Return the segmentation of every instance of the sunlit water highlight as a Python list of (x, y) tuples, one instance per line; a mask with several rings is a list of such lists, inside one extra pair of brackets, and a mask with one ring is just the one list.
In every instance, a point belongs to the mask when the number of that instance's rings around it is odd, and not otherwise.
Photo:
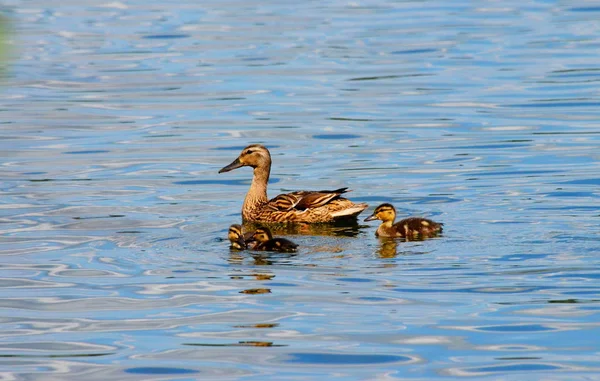
[[(2, 160), (0, 193), (0, 374), (2, 379), (57, 380), (176, 380), (419, 379), (473, 378), (571, 380), (597, 379), (600, 329), (600, 208), (600, 97), (600, 9), (585, 2), (459, 2), (325, 1), (293, 4), (283, 1), (133, 2), (62, 2), (58, 4), (36, 1), (7, 3), (5, 13), (12, 21), (13, 61), (4, 81), (0, 142)], [(393, 202), (401, 216), (423, 215), (446, 224), (441, 238), (418, 242), (375, 239), (375, 224), (281, 232), (302, 246), (296, 255), (229, 252), (226, 234), (229, 224), (240, 222), (239, 210), (252, 176), (248, 168), (217, 175), (250, 142), (269, 146), (274, 162), (269, 195), (288, 190), (350, 187), (352, 200), (371, 204), (363, 218), (382, 202)]]

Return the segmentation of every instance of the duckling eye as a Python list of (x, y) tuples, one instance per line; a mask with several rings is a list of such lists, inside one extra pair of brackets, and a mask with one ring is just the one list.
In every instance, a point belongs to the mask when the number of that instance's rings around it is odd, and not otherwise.
[(253, 153), (253, 151), (249, 149), (249, 150), (246, 151), (245, 154), (248, 155)]

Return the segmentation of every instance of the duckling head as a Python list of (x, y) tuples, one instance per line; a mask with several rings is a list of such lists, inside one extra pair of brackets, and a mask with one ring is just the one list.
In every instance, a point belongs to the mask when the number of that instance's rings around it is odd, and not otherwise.
[(380, 220), (384, 222), (393, 222), (396, 216), (396, 211), (392, 204), (384, 203), (376, 208), (371, 216), (367, 217), (364, 221)]
[(272, 234), (268, 228), (264, 227), (259, 227), (254, 233), (252, 237), (255, 240), (261, 243), (263, 242), (267, 242), (273, 238)]
[(228, 234), (228, 238), (231, 242), (232, 241), (236, 240), (243, 236), (242, 229), (241, 225), (237, 224), (233, 224), (229, 227)]
[(241, 225), (237, 224), (234, 224), (230, 226), (228, 233), (228, 238), (231, 243), (232, 248), (241, 249), (239, 250), (246, 248), (246, 243), (245, 243)]
[(244, 148), (238, 157), (233, 162), (219, 170), (219, 173), (227, 172), (244, 166), (249, 166), (253, 168), (270, 168), (271, 162), (271, 158), (270, 153), (267, 148), (259, 144), (253, 144)]

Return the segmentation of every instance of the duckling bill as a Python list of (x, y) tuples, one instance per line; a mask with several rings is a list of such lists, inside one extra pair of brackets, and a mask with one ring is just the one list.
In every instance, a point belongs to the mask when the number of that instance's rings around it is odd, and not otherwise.
[(416, 217), (411, 217), (403, 219), (396, 223), (394, 223), (396, 216), (396, 211), (392, 204), (384, 203), (376, 208), (372, 215), (366, 218), (364, 221), (381, 220), (382, 224), (378, 228), (375, 234), (381, 237), (401, 237), (407, 240), (428, 238), (436, 236), (443, 231), (442, 223), (438, 223), (426, 218)]
[(298, 245), (291, 241), (287, 239), (283, 238), (273, 238), (271, 231), (265, 227), (259, 227), (254, 233), (252, 237), (257, 243), (252, 250), (261, 251), (290, 252), (296, 252)]

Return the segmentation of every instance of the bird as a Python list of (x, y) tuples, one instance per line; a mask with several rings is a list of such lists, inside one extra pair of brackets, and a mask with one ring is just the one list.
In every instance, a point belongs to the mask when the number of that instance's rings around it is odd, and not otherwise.
[(408, 240), (429, 238), (437, 235), (443, 231), (443, 224), (435, 222), (429, 219), (418, 217), (411, 217), (403, 219), (394, 224), (396, 213), (394, 206), (388, 203), (383, 203), (376, 208), (371, 216), (367, 217), (364, 221), (381, 220), (382, 224), (378, 228), (375, 235), (381, 237), (400, 237)]
[(253, 250), (260, 251), (292, 252), (296, 252), (298, 245), (291, 241), (287, 239), (283, 238), (273, 238), (271, 231), (266, 227), (259, 227), (254, 233), (252, 237), (258, 242), (253, 248)]
[(230, 249), (235, 250), (240, 250), (251, 249), (255, 246), (257, 242), (252, 238), (254, 232), (249, 232), (243, 233), (242, 226), (238, 224), (232, 224), (229, 228), (228, 234), (228, 238), (231, 243)]
[(303, 190), (279, 195), (269, 200), (267, 196), (267, 188), (272, 163), (270, 152), (265, 146), (258, 144), (251, 144), (244, 148), (238, 157), (233, 162), (219, 170), (219, 173), (227, 172), (245, 166), (253, 167), (253, 180), (244, 201), (242, 208), (242, 221), (247, 222), (286, 223), (327, 223), (345, 219), (355, 219), (368, 205), (364, 203), (355, 203), (341, 196), (343, 194), (349, 192), (348, 188), (341, 188), (333, 190), (309, 191)]
[(242, 226), (238, 224), (233, 224), (229, 227), (228, 234), (228, 238), (231, 244), (229, 249), (236, 250), (244, 250), (248, 248), (247, 242), (245, 237), (242, 231)]

